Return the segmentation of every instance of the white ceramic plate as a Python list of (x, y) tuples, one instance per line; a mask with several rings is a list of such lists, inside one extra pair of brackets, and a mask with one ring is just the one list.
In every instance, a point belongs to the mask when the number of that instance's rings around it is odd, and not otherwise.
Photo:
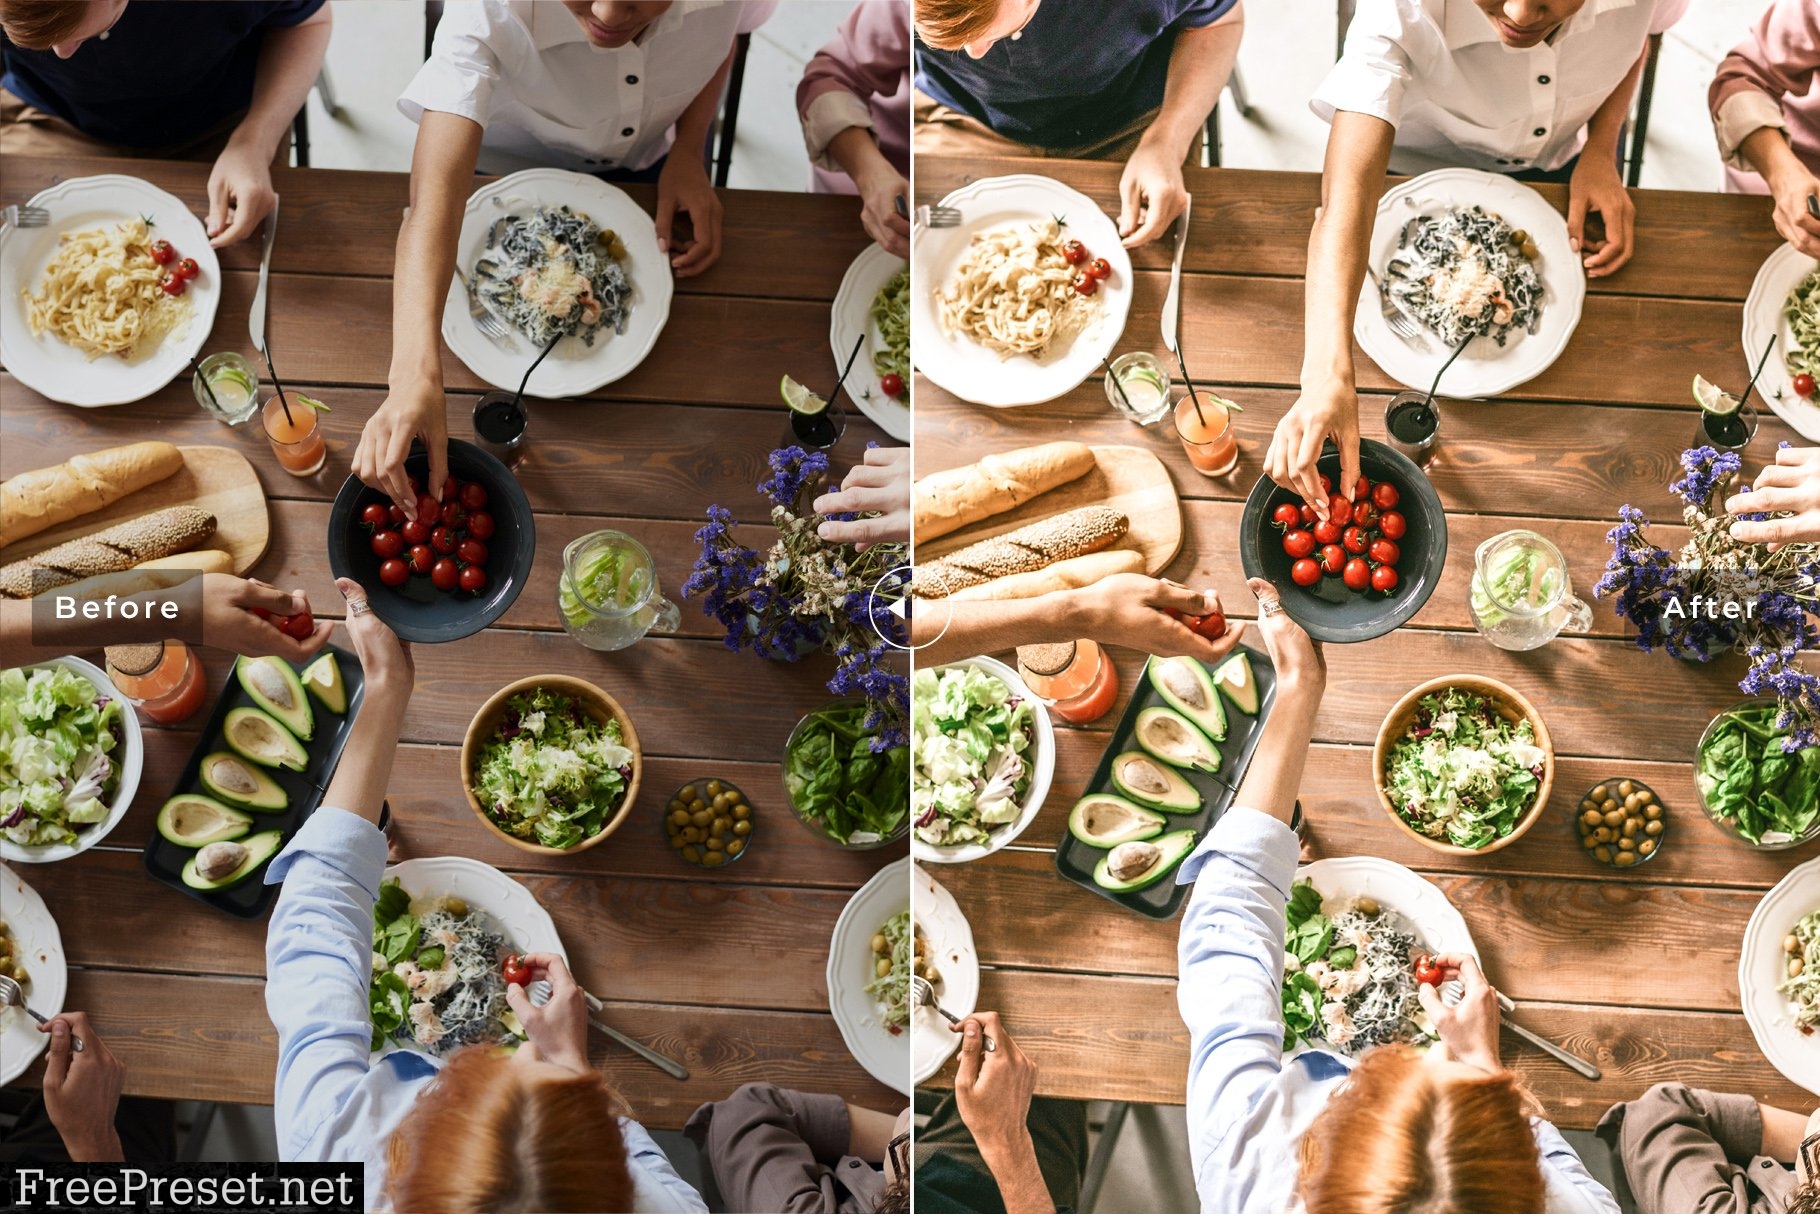
[[(1513, 329), (1502, 348), (1490, 337), (1476, 338), (1447, 371), (1440, 387), (1441, 394), (1458, 398), (1492, 398), (1528, 381), (1547, 369), (1564, 351), (1580, 319), (1586, 288), (1583, 266), (1570, 247), (1565, 218), (1531, 187), (1498, 174), (1452, 167), (1417, 176), (1386, 192), (1381, 200), (1371, 237), (1369, 266), (1380, 275), (1397, 250), (1399, 236), (1410, 219), (1477, 205), (1528, 231), (1541, 252), (1537, 265), (1542, 284), (1539, 328), (1535, 334)], [(1359, 344), (1387, 375), (1411, 389), (1426, 391), (1452, 351), (1433, 332), (1421, 327), (1429, 349), (1421, 350), (1393, 334), (1383, 316), (1377, 289), (1368, 278), (1362, 284), (1353, 328)]]
[(873, 1078), (907, 1096), (911, 1094), (911, 1033), (892, 1034), (880, 1023), (874, 999), (864, 988), (874, 975), (870, 939), (889, 917), (910, 908), (909, 861), (906, 857), (882, 869), (852, 896), (840, 915), (832, 935), (826, 975), (830, 1008), (850, 1053)]
[[(937, 385), (965, 401), (995, 407), (1034, 405), (1062, 396), (1096, 373), (1123, 333), (1132, 299), (1132, 271), (1129, 255), (1120, 242), (1114, 221), (1087, 197), (1047, 177), (1021, 174), (978, 180), (948, 195), (941, 203), (961, 209), (963, 224), (952, 228), (923, 228), (915, 234), (912, 252), (914, 288), (910, 307), (914, 340), (913, 365)], [(1064, 347), (1040, 359), (1022, 354), (1005, 359), (968, 338), (943, 333), (934, 298), (947, 284), (976, 232), (1013, 223), (1037, 220), (1060, 215), (1067, 223), (1066, 232), (1110, 263), (1114, 272), (1093, 298), (1100, 303), (1099, 316)]]
[[(945, 1010), (962, 1019), (977, 1009), (979, 989), (979, 963), (969, 923), (951, 894), (920, 866), (912, 864), (914, 916), (923, 933), (928, 952), (942, 978), (937, 997)], [(959, 1047), (961, 1038), (933, 1008), (917, 1008), (912, 1015), (913, 1084), (922, 1084), (934, 1076)]]
[[(47, 1019), (64, 1010), (67, 988), (67, 964), (57, 926), (38, 893), (4, 865), (0, 865), (0, 919), (4, 919), (31, 980), (25, 991), (28, 1004)], [(49, 1035), (41, 1033), (29, 1015), (22, 1009), (0, 1010), (0, 1087), (17, 1079), (49, 1044)]]
[(893, 438), (905, 443), (911, 439), (911, 416), (907, 398), (891, 398), (884, 394), (873, 365), (873, 355), (884, 348), (880, 330), (870, 314), (873, 298), (907, 263), (874, 243), (861, 252), (849, 266), (832, 305), (830, 339), (835, 368), (844, 366), (856, 341), (862, 334), (867, 337), (843, 389), (862, 412)]
[(1797, 865), (1761, 899), (1748, 922), (1741, 945), (1738, 978), (1742, 1008), (1760, 1050), (1787, 1079), (1820, 1095), (1820, 1034), (1805, 1036), (1796, 1028), (1788, 1000), (1775, 989), (1785, 973), (1782, 940), (1798, 920), (1820, 906), (1820, 858)]
[[(396, 878), (413, 899), (443, 896), (458, 897), (492, 917), (519, 952), (550, 952), (569, 960), (552, 919), (525, 886), (494, 867), (466, 857), (448, 856), (406, 860), (387, 867), (384, 878)], [(429, 1052), (413, 1044), (392, 1039), (384, 1049), (409, 1048)]]
[(124, 734), (121, 743), (110, 755), (120, 764), (120, 779), (114, 801), (105, 820), (79, 831), (76, 843), (27, 847), (0, 836), (0, 859), (24, 863), (48, 863), (67, 859), (96, 845), (116, 827), (132, 804), (141, 777), (143, 758), (143, 744), (141, 726), (135, 711), (101, 669), (80, 658), (68, 656), (26, 667), (28, 672), (44, 666), (63, 666), (88, 679), (100, 693), (124, 704)]
[[(51, 211), (51, 223), (37, 228), (6, 227), (0, 234), (0, 362), (23, 383), (55, 402), (85, 407), (126, 404), (152, 395), (185, 371), (212, 331), (221, 294), (221, 270), (202, 223), (179, 199), (141, 179), (110, 174), (65, 180), (35, 195), (29, 202)], [(23, 292), (33, 291), (55, 252), (62, 234), (112, 225), (140, 215), (154, 220), (153, 235), (171, 241), (181, 256), (196, 259), (201, 271), (182, 296), (191, 303), (188, 323), (130, 362), (114, 356), (89, 357), (50, 334), (32, 336)]]
[(1025, 753), (1027, 761), (1034, 764), (1034, 774), (1020, 815), (1013, 822), (993, 828), (989, 843), (954, 846), (939, 846), (925, 842), (912, 830), (910, 837), (913, 856), (916, 860), (942, 864), (966, 863), (988, 856), (1010, 844), (1031, 824), (1044, 801), (1051, 785), (1055, 762), (1055, 748), (1053, 727), (1044, 702), (1033, 694), (1014, 669), (993, 658), (981, 656), (948, 665), (974, 666), (1004, 681), (1013, 694), (1032, 702), (1035, 734), (1031, 746)]
[[(551, 168), (536, 168), (514, 173), (477, 190), (466, 203), (458, 244), (457, 267), (467, 276), (485, 252), (488, 235), (496, 220), (511, 215), (527, 215), (537, 207), (567, 206), (617, 234), (628, 249), (625, 267), (633, 287), (625, 334), (601, 330), (590, 347), (574, 336), (562, 339), (532, 375), (526, 392), (537, 398), (560, 399), (583, 395), (630, 374), (651, 351), (668, 319), (674, 286), (669, 261), (658, 249), (653, 219), (620, 189), (590, 176)], [(452, 278), (442, 320), (442, 335), (450, 350), (477, 376), (501, 390), (515, 391), (540, 350), (527, 336), (508, 325), (509, 339), (494, 340), (481, 333), (469, 315), (466, 291)]]
[(1779, 339), (1758, 380), (1757, 389), (1773, 411), (1806, 439), (1820, 441), (1820, 394), (1806, 401), (1794, 394), (1785, 355), (1796, 347), (1782, 308), (1789, 294), (1819, 263), (1784, 242), (1765, 260), (1754, 280), (1743, 309), (1743, 345), (1746, 356), (1745, 380), (1750, 376), (1773, 334)]

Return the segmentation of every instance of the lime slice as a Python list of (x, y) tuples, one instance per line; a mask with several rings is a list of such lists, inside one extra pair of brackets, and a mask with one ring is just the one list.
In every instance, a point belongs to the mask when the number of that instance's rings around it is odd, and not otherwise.
[(227, 384), (236, 385), (250, 395), (255, 387), (252, 378), (244, 371), (234, 366), (219, 366), (209, 376), (210, 383), (216, 386)]
[(1162, 378), (1158, 372), (1147, 367), (1136, 367), (1127, 371), (1122, 377), (1122, 381), (1127, 387), (1139, 384), (1145, 384), (1157, 391), (1160, 395), (1163, 390)]
[(786, 374), (782, 379), (780, 389), (783, 400), (793, 411), (806, 415), (821, 414), (827, 408), (827, 402), (822, 398)]
[(1740, 399), (1722, 390), (1699, 375), (1693, 378), (1692, 391), (1695, 400), (1705, 411), (1722, 416), (1735, 413), (1741, 404)]
[(332, 410), (325, 404), (301, 393), (293, 393), (292, 397), (295, 402), (321, 413), (327, 413)]

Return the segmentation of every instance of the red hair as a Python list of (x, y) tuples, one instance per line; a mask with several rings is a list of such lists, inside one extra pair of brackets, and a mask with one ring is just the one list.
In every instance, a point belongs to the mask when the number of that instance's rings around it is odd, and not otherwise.
[(20, 48), (45, 50), (73, 36), (88, 18), (89, 4), (84, 0), (4, 0), (0, 5), (0, 25), (9, 41)]
[(915, 0), (913, 15), (915, 28), (926, 45), (943, 50), (959, 49), (983, 36), (997, 16), (1001, 0)]
[(1307, 1214), (1542, 1214), (1546, 1191), (1537, 1147), (1528, 1119), (1535, 1103), (1510, 1072), (1465, 1079), (1441, 1073), (1409, 1047), (1381, 1047), (1367, 1052), (1346, 1084), (1311, 1125), (1300, 1144), (1300, 1186)]
[(625, 1146), (617, 1120), (622, 1105), (603, 1077), (593, 1073), (558, 1079), (528, 1071), (503, 1050), (475, 1045), (456, 1052), (393, 1134), (388, 1150), (389, 1193), (395, 1209), (453, 1214), (514, 1214), (531, 1211), (582, 1214), (631, 1210), (633, 1194)]

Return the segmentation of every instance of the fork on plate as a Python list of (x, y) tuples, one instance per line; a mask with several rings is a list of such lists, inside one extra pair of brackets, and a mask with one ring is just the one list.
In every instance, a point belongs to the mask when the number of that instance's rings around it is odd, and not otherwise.
[[(927, 979), (919, 975), (913, 975), (911, 981), (911, 991), (913, 1007), (929, 1007), (937, 1012), (953, 1025), (959, 1025), (962, 1021), (940, 1006), (936, 998), (933, 986)], [(996, 1052), (996, 1042), (991, 1036), (983, 1034), (983, 1047), (986, 1052)]]
[(962, 213), (957, 207), (925, 204), (915, 209), (914, 226), (933, 228), (945, 228), (959, 226), (962, 221)]
[(1393, 299), (1385, 288), (1383, 282), (1373, 270), (1367, 267), (1366, 273), (1379, 294), (1381, 313), (1391, 331), (1408, 344), (1418, 349), (1426, 350), (1431, 347), (1420, 327)]
[(471, 280), (456, 267), (454, 274), (466, 291), (471, 319), (482, 334), (512, 350), (517, 349), (505, 324), (484, 304)]
[(47, 225), (50, 221), (50, 213), (46, 208), (20, 204), (12, 204), (0, 209), (0, 225), (18, 227), (35, 227)]

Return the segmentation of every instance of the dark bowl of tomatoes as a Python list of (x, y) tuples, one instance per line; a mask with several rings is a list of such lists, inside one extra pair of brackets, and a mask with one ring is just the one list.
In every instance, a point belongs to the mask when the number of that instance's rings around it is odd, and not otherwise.
[(519, 482), (496, 458), (469, 442), (453, 439), (448, 441), (448, 479), (436, 489), (427, 488), (428, 458), (420, 444), (414, 447), (404, 466), (418, 492), (417, 519), (408, 521), (387, 495), (349, 476), (331, 507), (327, 538), (330, 566), (335, 576), (352, 578), (366, 588), (372, 610), (404, 640), (429, 644), (460, 639), (485, 629), (508, 610), (528, 579), (535, 550), (535, 527), (530, 504)]
[(1322, 524), (1298, 493), (1262, 476), (1247, 497), (1240, 526), (1240, 557), (1247, 576), (1266, 578), (1280, 588), (1282, 606), (1315, 640), (1350, 644), (1383, 636), (1413, 617), (1432, 593), (1441, 576), (1447, 552), (1447, 525), (1440, 499), (1422, 471), (1394, 449), (1370, 439), (1360, 439), (1361, 482), (1343, 495), (1335, 483), (1340, 475), (1338, 450), (1329, 442), (1317, 465), (1329, 493), (1330, 518)]

